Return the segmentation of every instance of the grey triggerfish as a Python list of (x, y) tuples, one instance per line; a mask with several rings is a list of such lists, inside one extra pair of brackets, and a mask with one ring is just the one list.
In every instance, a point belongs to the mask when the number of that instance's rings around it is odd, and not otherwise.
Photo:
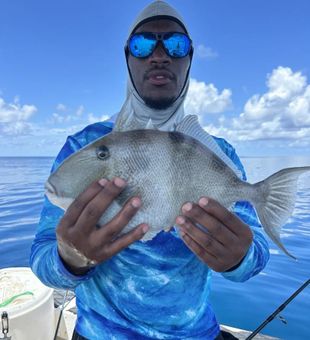
[(251, 184), (240, 179), (236, 170), (221, 158), (212, 148), (193, 137), (183, 133), (184, 129), (180, 126), (179, 131), (167, 132), (149, 129), (145, 129), (126, 131), (114, 131), (96, 140), (67, 158), (49, 178), (46, 184), (46, 194), (50, 201), (61, 208), (66, 210), (76, 197), (94, 181), (103, 178), (111, 179), (116, 176), (124, 178), (128, 183), (125, 189), (100, 218), (98, 224), (102, 226), (112, 219), (131, 196), (141, 196), (142, 206), (122, 232), (126, 233), (141, 223), (148, 223), (150, 228), (142, 240), (146, 241), (152, 239), (157, 233), (174, 225), (175, 219), (180, 213), (181, 206), (187, 201), (196, 202), (203, 196), (211, 197), (227, 208), (231, 208), (236, 201), (249, 201), (255, 208), (260, 221), (266, 233), (287, 255), (291, 256), (280, 241), (280, 234), (281, 228), (292, 214), (294, 207), (298, 176), (306, 171), (310, 171), (310, 166), (284, 169), (255, 184)]

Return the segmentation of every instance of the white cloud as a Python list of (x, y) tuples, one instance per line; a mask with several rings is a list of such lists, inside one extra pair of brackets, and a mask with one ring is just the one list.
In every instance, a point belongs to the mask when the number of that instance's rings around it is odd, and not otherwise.
[(296, 95), (300, 94), (304, 89), (307, 83), (307, 80), (305, 76), (302, 76), (300, 72), (293, 72), (290, 68), (286, 67), (281, 67), (281, 66), (276, 69), (274, 69), (272, 73), (267, 76), (267, 87), (269, 88), (269, 92), (266, 96), (271, 98), (278, 99), (282, 98), (284, 100), (289, 100)]
[[(89, 123), (95, 122), (107, 119), (107, 114), (97, 118), (94, 114), (84, 115), (85, 110), (83, 105), (78, 106), (75, 110), (71, 109), (63, 104), (58, 104), (56, 107), (57, 110), (51, 114), (47, 120), (39, 123), (30, 121), (37, 109), (34, 105), (21, 105), (17, 96), (11, 103), (7, 103), (0, 97), (0, 152), (2, 156), (5, 155), (56, 155), (65, 142), (67, 136), (75, 133), (81, 130)], [(7, 148), (2, 146), (7, 145), (8, 137), (11, 145)]]
[(221, 92), (212, 84), (206, 84), (205, 82), (196, 80), (197, 79), (190, 79), (190, 85), (187, 97), (185, 101), (185, 111), (190, 114), (195, 114), (201, 117), (205, 114), (210, 113), (219, 113), (223, 112), (227, 110), (231, 107), (232, 103), (231, 98), (231, 90), (225, 89)]
[(30, 123), (22, 121), (16, 121), (15, 123), (3, 124), (2, 127), (0, 123), (0, 131), (5, 135), (12, 136), (16, 136), (27, 135), (32, 134), (33, 130), (33, 125)]
[(65, 116), (57, 113), (53, 113), (52, 115), (51, 122), (57, 124), (61, 124), (65, 122), (69, 122), (71, 120), (71, 116)]
[(200, 44), (196, 47), (195, 52), (195, 54), (200, 58), (204, 58), (213, 59), (218, 57), (218, 53), (210, 47), (207, 47), (202, 44)]
[(80, 117), (80, 115), (81, 117), (84, 111), (84, 106), (82, 105), (80, 105), (77, 110), (75, 114), (76, 114), (76, 116)]
[(67, 108), (64, 104), (60, 103), (59, 103), (56, 108), (56, 110), (61, 111), (63, 112), (67, 110)]
[(13, 103), (6, 103), (3, 98), (0, 98), (0, 123), (15, 123), (23, 121), (27, 121), (37, 110), (37, 108), (33, 105), (20, 105), (19, 100), (16, 96)]
[(100, 117), (96, 117), (93, 113), (89, 113), (88, 116), (88, 123), (92, 124), (97, 122), (106, 120), (111, 116), (107, 115), (103, 115)]
[(245, 105), (244, 112), (239, 116), (245, 121), (252, 121), (261, 122), (266, 120), (268, 121), (281, 118), (281, 126), (300, 127), (307, 125), (310, 125), (310, 85), (307, 86), (307, 79), (298, 72), (294, 73), (290, 68), (279, 67), (267, 76), (267, 82), (266, 84), (269, 90), (264, 95), (255, 95), (250, 98)]
[(253, 95), (245, 104), (243, 112), (238, 116), (230, 120), (218, 121), (218, 126), (210, 125), (205, 127), (210, 133), (222, 136), (235, 141), (240, 141), (270, 139), (284, 139), (292, 141), (291, 145), (298, 146), (303, 146), (310, 145), (310, 86), (307, 82), (307, 78), (300, 72), (294, 72), (288, 67), (282, 67), (280, 66), (267, 75), (266, 85), (268, 89), (266, 93)]
[(56, 124), (61, 124), (65, 123), (76, 122), (82, 119), (82, 116), (84, 112), (84, 106), (80, 105), (73, 114), (64, 114), (65, 111), (70, 112), (73, 110), (67, 108), (66, 106), (62, 104), (57, 104), (57, 109), (58, 111), (62, 111), (62, 113), (60, 113), (56, 112), (52, 113), (51, 117), (48, 121), (49, 123)]
[(19, 98), (16, 96), (14, 99), (13, 103), (6, 103), (4, 99), (0, 97), (0, 132), (4, 135), (19, 135), (30, 134), (32, 131), (32, 124), (27, 122), (31, 117), (38, 109), (33, 105), (21, 105), (19, 102)]
[[(77, 125), (72, 125), (62, 128), (55, 128), (49, 129), (49, 137), (56, 136), (61, 136), (65, 138), (69, 135), (71, 135), (81, 130), (85, 127), (85, 124), (75, 124)], [(47, 130), (43, 127), (42, 128), (41, 126), (40, 131), (38, 131), (38, 135)]]

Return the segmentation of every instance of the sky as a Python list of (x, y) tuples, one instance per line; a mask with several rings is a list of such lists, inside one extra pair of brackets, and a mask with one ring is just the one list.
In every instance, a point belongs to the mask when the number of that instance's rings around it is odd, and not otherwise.
[[(226, 139), (234, 146), (240, 157), (310, 155), (310, 1), (306, 0), (172, 0), (168, 2), (179, 11), (187, 24), (194, 46), (194, 57), (191, 72), (190, 88), (185, 104), (186, 113), (198, 115), (200, 123), (209, 133)], [(127, 1), (93, 0), (0, 0), (0, 156), (56, 156), (68, 136), (82, 129), (87, 125), (105, 119), (119, 111), (125, 99), (127, 72), (124, 55), (124, 45), (127, 39), (129, 28), (136, 16), (150, 1), (141, 0)]]

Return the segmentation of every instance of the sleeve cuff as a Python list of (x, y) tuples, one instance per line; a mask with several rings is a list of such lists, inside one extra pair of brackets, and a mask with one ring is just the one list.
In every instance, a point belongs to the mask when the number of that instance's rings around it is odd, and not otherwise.
[(57, 265), (57, 266), (59, 269), (60, 274), (64, 276), (66, 279), (77, 282), (82, 282), (91, 278), (96, 270), (96, 267), (90, 268), (88, 272), (84, 275), (76, 275), (70, 272), (65, 266), (58, 252), (58, 248), (56, 243), (56, 247), (54, 249), (55, 257)]
[(246, 255), (245, 256), (242, 261), (236, 269), (230, 271), (224, 272), (221, 273), (223, 277), (233, 281), (238, 281), (238, 282), (247, 280), (248, 279), (248, 275), (247, 274), (252, 272), (253, 266), (254, 253), (256, 252), (254, 250), (255, 246), (253, 241), (252, 243), (248, 250)]

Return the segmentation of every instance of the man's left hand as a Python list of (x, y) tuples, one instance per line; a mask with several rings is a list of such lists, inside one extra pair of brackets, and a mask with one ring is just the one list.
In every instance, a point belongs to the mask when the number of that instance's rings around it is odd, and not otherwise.
[(234, 214), (228, 210), (215, 200), (206, 197), (202, 197), (197, 204), (189, 202), (185, 203), (182, 207), (182, 213), (184, 214), (177, 217), (176, 222), (180, 227), (182, 238), (188, 247), (205, 263), (212, 269), (217, 272), (223, 272), (229, 270), (239, 264), (246, 254), (253, 240), (253, 235), (249, 227)]

